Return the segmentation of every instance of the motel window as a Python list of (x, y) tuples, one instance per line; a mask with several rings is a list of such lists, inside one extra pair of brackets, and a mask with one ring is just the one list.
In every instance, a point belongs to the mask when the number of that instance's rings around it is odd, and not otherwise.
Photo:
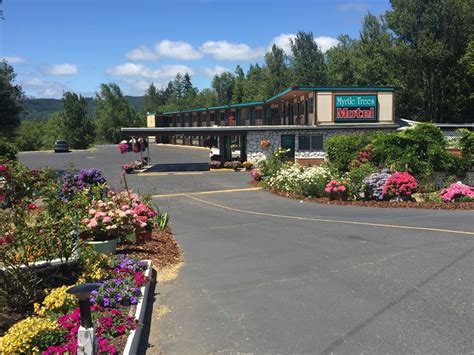
[(210, 113), (210, 117), (211, 125), (214, 124), (215, 124), (215, 115), (214, 113)]
[(300, 135), (299, 138), (298, 142), (299, 150), (314, 150), (321, 151), (324, 149), (323, 140), (323, 136), (321, 135)]
[(309, 113), (313, 113), (314, 107), (314, 98), (312, 97), (310, 98), (309, 99)]

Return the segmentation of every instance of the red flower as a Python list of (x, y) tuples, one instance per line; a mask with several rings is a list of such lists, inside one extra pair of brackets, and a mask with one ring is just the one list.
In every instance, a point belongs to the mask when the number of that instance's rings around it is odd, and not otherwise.
[(33, 210), (37, 208), (37, 205), (33, 203), (30, 203), (27, 207), (29, 208), (27, 209)]
[(2, 194), (0, 194), (0, 202), (3, 201), (7, 200), (6, 199), (6, 195)]
[(8, 170), (8, 166), (4, 165), (0, 165), (0, 172), (7, 172)]

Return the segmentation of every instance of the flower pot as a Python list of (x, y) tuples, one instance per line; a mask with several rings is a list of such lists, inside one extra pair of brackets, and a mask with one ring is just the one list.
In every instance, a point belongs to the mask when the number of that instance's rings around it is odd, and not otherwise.
[(150, 230), (146, 230), (138, 233), (138, 241), (143, 242), (150, 241), (152, 238), (152, 231)]
[(111, 239), (113, 240), (97, 241), (86, 241), (85, 244), (91, 246), (93, 250), (100, 253), (107, 254), (111, 254), (109, 253), (115, 254), (116, 252), (118, 239)]

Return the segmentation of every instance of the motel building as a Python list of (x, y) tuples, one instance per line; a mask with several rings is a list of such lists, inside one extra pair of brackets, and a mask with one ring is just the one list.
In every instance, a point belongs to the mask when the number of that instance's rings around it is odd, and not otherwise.
[[(121, 128), (124, 136), (133, 138), (146, 137), (153, 137), (157, 143), (168, 143), (181, 145), (210, 146), (227, 161), (233, 159), (246, 160), (256, 163), (277, 148), (289, 149), (288, 158), (304, 165), (318, 165), (324, 160), (325, 143), (328, 137), (339, 134), (354, 134), (379, 130), (394, 130), (399, 127), (394, 120), (394, 95), (396, 88), (392, 87), (325, 87), (293, 86), (272, 97), (262, 101), (212, 107), (192, 108), (179, 111), (147, 114), (147, 128)], [(270, 141), (270, 147), (264, 147), (261, 141)]]

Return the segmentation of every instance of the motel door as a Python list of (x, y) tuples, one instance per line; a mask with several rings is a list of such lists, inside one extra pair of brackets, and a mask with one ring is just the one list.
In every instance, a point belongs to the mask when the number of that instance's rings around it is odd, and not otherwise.
[(281, 135), (281, 148), (286, 149), (290, 149), (290, 150), (286, 155), (287, 159), (290, 160), (294, 160), (295, 156), (295, 136), (293, 135)]

